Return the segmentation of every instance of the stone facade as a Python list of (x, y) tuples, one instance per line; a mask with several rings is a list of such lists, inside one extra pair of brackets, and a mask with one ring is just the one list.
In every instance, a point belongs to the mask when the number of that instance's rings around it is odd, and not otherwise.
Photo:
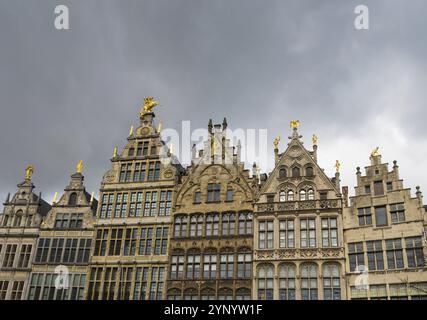
[(396, 161), (394, 161), (392, 171), (388, 171), (388, 163), (381, 163), (381, 155), (371, 155), (371, 164), (365, 168), (365, 177), (357, 167), (357, 185), (355, 189), (355, 196), (350, 198), (350, 206), (344, 208), (344, 237), (346, 245), (346, 267), (348, 286), (348, 297), (354, 299), (427, 299), (427, 269), (425, 263), (425, 257), (427, 253), (426, 240), (426, 213), (422, 201), (422, 196), (418, 186), (415, 199), (411, 197), (410, 189), (404, 187), (403, 182), (399, 175), (399, 169)]
[(197, 158), (194, 148), (192, 163), (178, 188), (174, 214), (174, 230), (171, 240), (167, 289), (167, 299), (251, 299), (253, 231), (252, 233), (252, 207), (255, 191), (252, 180), (240, 160), (240, 149), (235, 153), (226, 136), (227, 123), (225, 119), (222, 126), (209, 124), (209, 137)]
[(253, 297), (259, 299), (279, 299), (283, 300), (306, 299), (346, 299), (345, 280), (345, 270), (342, 207), (342, 199), (339, 189), (339, 173), (332, 179), (328, 178), (317, 164), (317, 144), (311, 152), (305, 148), (295, 126), (286, 150), (281, 154), (275, 148), (275, 167), (259, 192), (254, 207), (254, 258)]
[(172, 210), (176, 187), (180, 179), (183, 168), (174, 162), (174, 158), (161, 140), (160, 135), (154, 124), (154, 113), (149, 112), (141, 115), (139, 127), (128, 136), (128, 142), (119, 155), (115, 150), (112, 160), (112, 167), (104, 176), (101, 184), (100, 198), (95, 226), (94, 244), (90, 263), (90, 276), (88, 280), (87, 299), (115, 299), (126, 300), (164, 299), (167, 269), (169, 240), (172, 223)]
[[(79, 171), (71, 176), (71, 181), (58, 201), (53, 203), (51, 209), (40, 226), (39, 237), (34, 258), (27, 299), (32, 300), (82, 300), (85, 296), (85, 289), (88, 272), (90, 255), (94, 234), (95, 213), (97, 208), (97, 200), (86, 191), (83, 183), (84, 177)], [(63, 278), (67, 276), (67, 281)]]
[(427, 268), (425, 263), (427, 252), (427, 213), (418, 186), (414, 198), (409, 188), (404, 188), (396, 161), (391, 172), (377, 151), (372, 153), (370, 166), (365, 167), (365, 175), (357, 168), (357, 183), (354, 196), (348, 199), (348, 187), (340, 187), (339, 163), (334, 177), (327, 177), (317, 161), (317, 138), (313, 137), (311, 149), (306, 148), (297, 129), (299, 121), (292, 121), (293, 130), (285, 150), (281, 154), (275, 141), (275, 167), (269, 174), (260, 174), (256, 164), (249, 173), (240, 158), (241, 145), (232, 146), (226, 135), (227, 121), (217, 125), (209, 121), (207, 139), (200, 151), (193, 147), (191, 163), (185, 170), (162, 139), (155, 125), (152, 109), (157, 103), (149, 98), (140, 114), (140, 124), (135, 130), (131, 129), (125, 146), (120, 152), (115, 148), (110, 168), (102, 178), (99, 202), (85, 191), (80, 166), (59, 200), (50, 205), (34, 193), (30, 170), (13, 197), (8, 196), (0, 217), (0, 299), (109, 299), (113, 300), (198, 299), (278, 299), (282, 300), (307, 299), (427, 299)]
[(26, 298), (26, 291), (28, 290), (29, 278), (32, 267), (40, 225), (50, 209), (50, 205), (41, 198), (41, 193), (37, 195), (33, 193), (34, 186), (29, 176), (24, 181), (18, 185), (18, 192), (11, 198), (8, 196), (4, 204), (4, 210), (0, 217), (0, 300), (8, 299), (13, 300), (21, 300)]

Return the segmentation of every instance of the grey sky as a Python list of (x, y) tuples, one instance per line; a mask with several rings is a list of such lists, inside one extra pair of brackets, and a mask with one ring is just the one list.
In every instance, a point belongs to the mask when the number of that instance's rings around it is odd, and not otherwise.
[[(115, 145), (124, 146), (130, 125), (138, 123), (138, 112), (144, 96), (153, 95), (164, 105), (155, 112), (165, 127), (180, 129), (182, 120), (190, 120), (192, 128), (206, 127), (209, 117), (220, 123), (225, 115), (231, 128), (268, 128), (270, 141), (281, 132), (283, 150), (291, 119), (301, 119), (300, 132), (309, 147), (312, 132), (319, 136), (319, 162), (329, 176), (333, 176), (335, 159), (342, 162), (342, 185), (355, 186), (355, 167), (368, 165), (370, 150), (379, 145), (385, 162), (397, 159), (406, 187), (420, 186), (426, 191), (427, 171), (422, 169), (427, 155), (426, 125), (427, 75), (426, 5), (424, 0), (317, 1), (253, 0), (161, 0), (145, 1), (115, 0), (56, 1), (38, 0), (0, 0), (0, 151), (0, 198), (3, 202), (8, 192), (15, 192), (17, 183), (23, 181), (25, 164), (32, 163), (36, 168), (33, 181), (49, 202), (54, 192), (63, 190), (79, 158), (84, 160), (87, 191), (97, 190), (104, 172), (110, 167), (109, 160)], [(370, 8), (370, 31), (359, 31), (354, 28), (354, 7), (363, 3)], [(69, 6), (71, 30), (59, 31), (54, 28), (54, 9), (59, 3)]]

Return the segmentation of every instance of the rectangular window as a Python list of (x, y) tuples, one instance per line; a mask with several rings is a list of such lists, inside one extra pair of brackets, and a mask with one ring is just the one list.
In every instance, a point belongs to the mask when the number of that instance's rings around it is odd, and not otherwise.
[(128, 216), (131, 217), (139, 217), (141, 216), (142, 204), (143, 193), (141, 192), (132, 192), (131, 194), (129, 208), (129, 212)]
[(320, 200), (326, 200), (327, 198), (327, 192), (322, 191), (321, 193), (320, 191)]
[(6, 297), (9, 284), (9, 281), (0, 280), (0, 300), (6, 300)]
[(94, 252), (94, 256), (105, 256), (107, 248), (107, 244), (109, 232), (109, 229), (98, 229), (96, 235), (95, 247)]
[(220, 195), (221, 185), (216, 183), (209, 183), (208, 185), (207, 198), (207, 202), (219, 202), (220, 200)]
[(425, 265), (424, 255), (423, 250), (423, 244), (422, 237), (407, 237), (409, 238), (405, 238), (406, 248), (407, 259), (408, 263), (408, 267), (424, 267)]
[(337, 219), (335, 218), (323, 218), (321, 219), (322, 229), (322, 246), (325, 247), (337, 247), (338, 245), (338, 234)]
[(100, 218), (103, 219), (107, 218), (111, 218), (112, 209), (114, 197), (114, 194), (110, 193), (111, 194), (103, 194), (102, 199), (101, 209), (100, 214)]
[(170, 190), (166, 191), (161, 191), (160, 193), (159, 212), (159, 216), (170, 216), (171, 212), (172, 204), (172, 191)]
[(376, 196), (380, 195), (384, 195), (384, 188), (383, 181), (375, 181), (374, 184), (374, 193)]
[(357, 242), (355, 243), (350, 243), (348, 244), (349, 260), (350, 271), (353, 272), (357, 270), (362, 271), (359, 267), (359, 266), (363, 266), (365, 265), (364, 260), (364, 255), (363, 242)]
[(195, 191), (194, 198), (194, 203), (196, 204), (200, 204), (201, 202), (201, 193), (202, 192), (198, 191), (196, 193)]
[(157, 205), (157, 191), (152, 191), (150, 192), (146, 192), (145, 196), (144, 209), (144, 216), (155, 216), (158, 214)]
[(375, 207), (375, 211), (376, 225), (378, 227), (386, 226), (388, 225), (386, 208), (385, 206), (381, 206), (379, 207)]
[(359, 208), (358, 211), (358, 216), (359, 226), (368, 226), (372, 225), (372, 218), (371, 209), (370, 207), (367, 207), (363, 208)]
[(260, 221), (259, 224), (259, 234), (258, 238), (259, 244), (259, 249), (272, 249), (273, 247), (273, 221)]
[(134, 182), (141, 182), (145, 181), (146, 171), (146, 163), (144, 162), (140, 163), (135, 163), (135, 167), (133, 179)]
[(315, 219), (301, 219), (300, 222), (300, 227), (301, 247), (304, 248), (308, 247), (312, 248), (316, 247), (316, 228)]
[[(11, 295), (10, 299), (13, 300), (21, 300), (22, 298), (23, 289), (24, 285), (24, 281), (14, 281), (13, 283)], [(0, 298), (1, 300), (1, 296)]]
[(122, 242), (123, 234), (123, 229), (119, 228), (114, 228), (112, 229), (111, 230), (111, 237), (109, 243), (109, 251), (108, 255), (112, 256), (116, 256), (120, 255)]
[(405, 220), (405, 214), (404, 203), (399, 203), (395, 204), (390, 204), (390, 211), (391, 219), (393, 223), (402, 222), (406, 221)]
[(30, 258), (32, 250), (32, 245), (30, 244), (24, 244), (21, 246), (21, 250), (18, 262), (17, 268), (24, 268), (24, 269), (29, 267)]
[(205, 279), (215, 279), (217, 274), (217, 255), (214, 253), (210, 253), (208, 254), (204, 254), (203, 259), (203, 275)]
[(366, 194), (370, 194), (371, 192), (371, 190), (370, 185), (365, 185), (364, 189), (365, 193)]
[(123, 255), (128, 256), (135, 256), (137, 247), (137, 242), (139, 235), (139, 229), (137, 228), (130, 228), (126, 229), (126, 234), (124, 244)]
[(226, 195), (226, 201), (230, 202), (233, 201), (233, 191), (232, 189), (228, 189)]
[(380, 240), (376, 240), (378, 241), (367, 241), (366, 244), (367, 248), (368, 266), (369, 271), (382, 270), (384, 270), (384, 259), (383, 254), (382, 241)]
[(133, 299), (136, 300), (146, 300), (147, 287), (148, 279), (149, 268), (147, 267), (140, 267), (136, 269), (135, 283)]
[(400, 238), (396, 239), (392, 239), (386, 240), (386, 250), (388, 266), (388, 269), (402, 269), (404, 266), (403, 257), (402, 242)]
[(153, 233), (153, 227), (144, 227), (142, 228), (141, 229), (141, 236), (139, 250), (139, 255), (150, 255), (152, 251)]
[(14, 265), (15, 255), (16, 257), (17, 245), (15, 244), (8, 244), (6, 247), (6, 251), (3, 260), (3, 268), (12, 268)]
[(392, 182), (387, 182), (386, 186), (387, 184), (387, 191), (389, 192), (393, 191), (393, 186)]
[(282, 248), (294, 248), (295, 245), (294, 240), (295, 242), (294, 225), (294, 220), (289, 219), (287, 220), (283, 220), (279, 222), (279, 238), (280, 236), (279, 247)]

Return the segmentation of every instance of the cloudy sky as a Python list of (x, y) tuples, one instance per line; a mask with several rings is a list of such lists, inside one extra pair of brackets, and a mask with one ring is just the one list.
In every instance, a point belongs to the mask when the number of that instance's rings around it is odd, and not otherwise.
[[(209, 117), (220, 123), (225, 115), (231, 128), (268, 129), (269, 140), (282, 133), (281, 150), (290, 131), (289, 120), (301, 120), (300, 130), (306, 145), (311, 145), (310, 138), (314, 132), (319, 136), (319, 162), (329, 176), (333, 176), (335, 159), (341, 160), (342, 185), (355, 186), (355, 167), (368, 165), (370, 150), (380, 145), (383, 160), (391, 163), (396, 158), (406, 186), (413, 188), (418, 185), (427, 192), (427, 172), (424, 168), (427, 151), (426, 103), (427, 99), (427, 22), (425, 0), (367, 0), (363, 1), (319, 0), (167, 0), (140, 1), (132, 0), (54, 0), (0, 0), (0, 151), (0, 199), (4, 200), (8, 192), (15, 192), (17, 183), (23, 181), (25, 164), (33, 163), (36, 169), (33, 181), (49, 202), (54, 192), (63, 190), (79, 159), (84, 159), (87, 191), (98, 190), (102, 174), (107, 170), (114, 145), (123, 146), (131, 124), (138, 124), (138, 112), (144, 96), (153, 95), (163, 104), (156, 112), (164, 127), (181, 129), (181, 120), (190, 120), (192, 129), (206, 127)], [(370, 15), (370, 30), (354, 29), (354, 8), (360, 4), (368, 5)], [(68, 5), (71, 30), (59, 31), (54, 28), (55, 8), (59, 4)]]

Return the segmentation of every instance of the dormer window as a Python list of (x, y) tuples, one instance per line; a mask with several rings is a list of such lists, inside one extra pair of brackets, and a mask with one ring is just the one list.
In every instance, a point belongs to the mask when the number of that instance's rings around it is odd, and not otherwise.
[(131, 147), (128, 152), (128, 156), (131, 156), (129, 157), (134, 156), (135, 149), (132, 147)]
[(73, 192), (73, 193), (70, 194), (69, 198), (68, 205), (73, 206), (75, 206), (77, 203), (77, 194)]
[(392, 182), (387, 182), (387, 190), (388, 192), (393, 191), (393, 186)]
[(313, 167), (309, 166), (306, 168), (306, 176), (313, 176), (314, 174)]
[(286, 178), (287, 172), (286, 174), (286, 169), (284, 168), (280, 168), (279, 173), (279, 178)]

